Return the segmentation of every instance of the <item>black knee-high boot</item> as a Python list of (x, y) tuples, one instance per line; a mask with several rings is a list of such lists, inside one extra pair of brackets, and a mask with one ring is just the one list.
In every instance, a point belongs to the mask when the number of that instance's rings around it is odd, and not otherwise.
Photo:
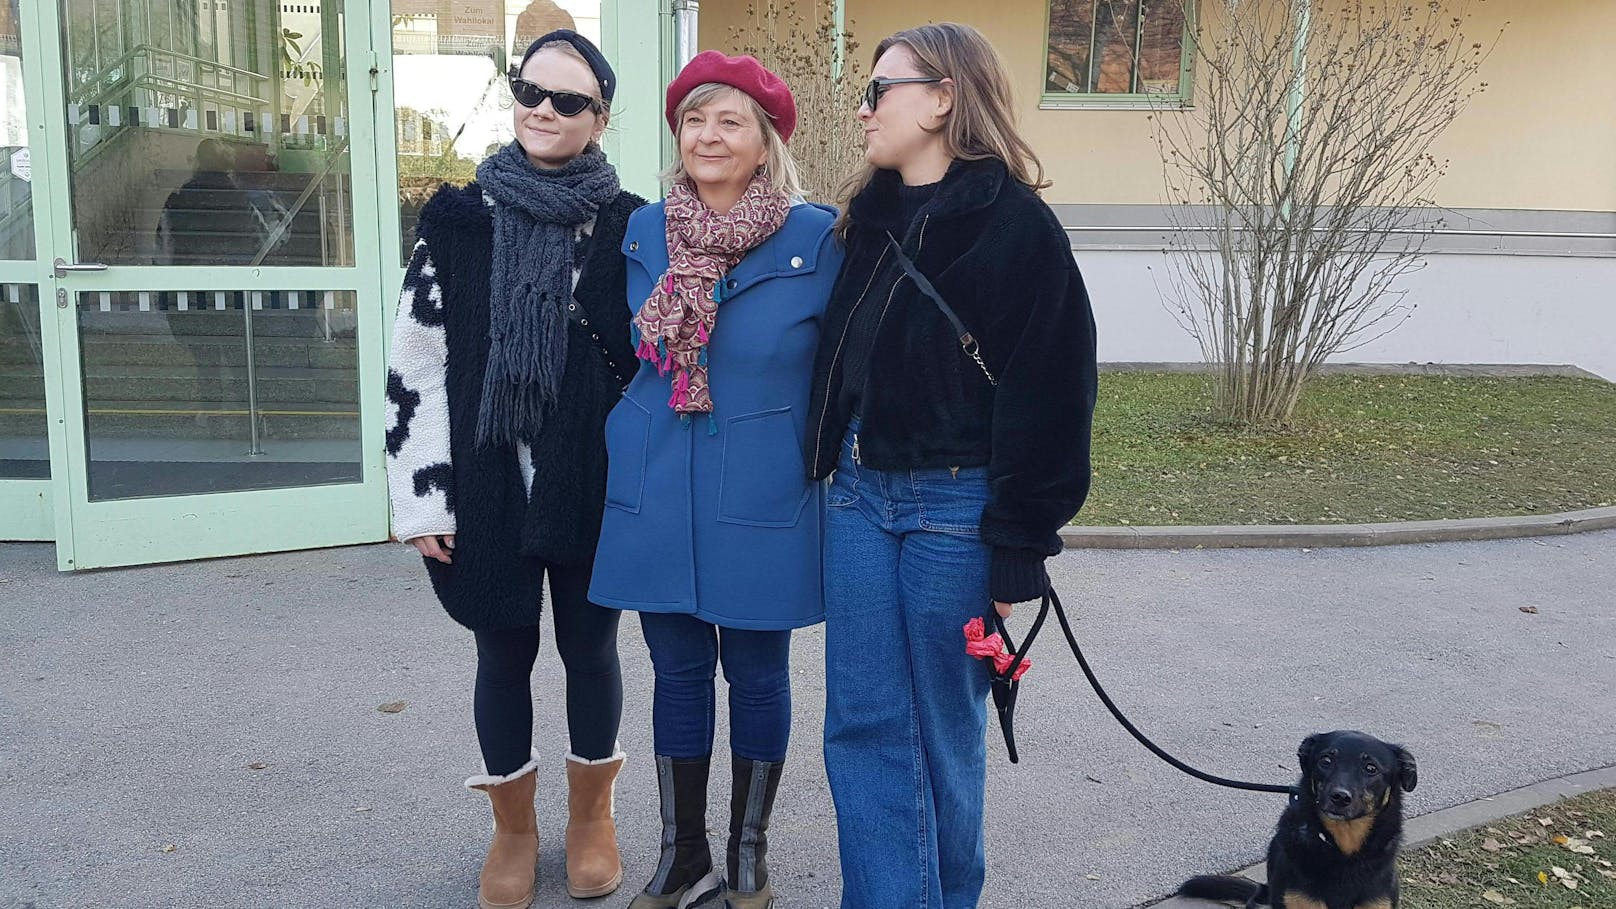
[(724, 896), (726, 909), (769, 909), (773, 904), (773, 894), (768, 878), (767, 861), (767, 832), (783, 768), (783, 761), (756, 761), (734, 756), (732, 760), (732, 787), (730, 833), (727, 851), (727, 880)]
[(677, 759), (657, 754), (656, 759), (661, 809), (662, 833), (660, 860), (653, 878), (630, 904), (629, 909), (688, 909), (716, 893), (722, 884), (718, 871), (713, 865), (707, 834), (706, 814), (710, 756), (697, 759)]

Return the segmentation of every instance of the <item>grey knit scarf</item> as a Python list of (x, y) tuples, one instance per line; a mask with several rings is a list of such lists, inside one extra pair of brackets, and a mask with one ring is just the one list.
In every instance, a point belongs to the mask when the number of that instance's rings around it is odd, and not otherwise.
[(559, 169), (542, 170), (530, 163), (519, 143), (514, 141), (486, 159), (477, 169), (478, 184), (495, 202), (489, 322), (490, 346), (478, 416), (477, 443), (482, 446), (534, 440), (547, 410), (558, 400), (566, 360), (567, 324), (564, 306), (572, 298), (576, 231), (621, 190), (617, 173), (599, 148), (590, 149)]

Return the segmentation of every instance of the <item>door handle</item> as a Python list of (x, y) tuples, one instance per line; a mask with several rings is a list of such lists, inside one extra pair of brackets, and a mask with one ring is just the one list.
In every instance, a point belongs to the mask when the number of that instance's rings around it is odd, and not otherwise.
[(53, 264), (55, 277), (64, 277), (70, 272), (98, 272), (107, 270), (108, 266), (102, 263), (69, 263), (61, 257), (55, 257)]

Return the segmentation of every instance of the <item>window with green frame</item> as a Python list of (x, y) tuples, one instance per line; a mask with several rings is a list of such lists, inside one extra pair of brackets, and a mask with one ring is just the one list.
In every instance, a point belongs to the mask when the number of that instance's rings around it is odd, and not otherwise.
[(1187, 100), (1190, 94), (1190, 47), (1187, 17), (1188, 0), (1049, 0), (1048, 13), (1046, 75), (1042, 98), (1046, 103), (1083, 102)]

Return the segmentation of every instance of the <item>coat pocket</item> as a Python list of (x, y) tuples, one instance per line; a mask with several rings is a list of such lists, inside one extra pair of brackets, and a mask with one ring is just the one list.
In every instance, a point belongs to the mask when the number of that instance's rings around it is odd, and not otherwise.
[(791, 407), (787, 407), (730, 418), (726, 425), (720, 483), (718, 517), (720, 522), (761, 527), (791, 527), (796, 525), (813, 490), (812, 483), (807, 479)]
[(646, 408), (626, 395), (613, 408), (607, 418), (604, 431), (608, 457), (607, 466), (606, 505), (637, 514), (641, 510), (649, 446), (651, 417)]

